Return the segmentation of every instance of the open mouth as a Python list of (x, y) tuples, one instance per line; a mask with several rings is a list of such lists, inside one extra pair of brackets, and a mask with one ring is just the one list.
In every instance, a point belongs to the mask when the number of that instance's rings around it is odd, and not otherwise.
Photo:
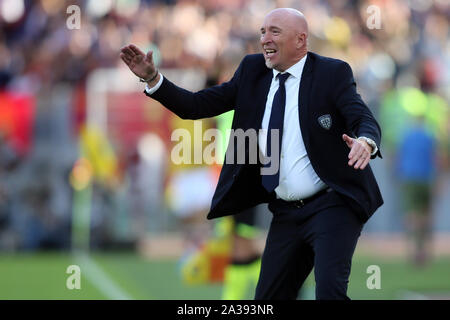
[(266, 57), (270, 58), (274, 56), (277, 51), (274, 49), (265, 49), (265, 53)]

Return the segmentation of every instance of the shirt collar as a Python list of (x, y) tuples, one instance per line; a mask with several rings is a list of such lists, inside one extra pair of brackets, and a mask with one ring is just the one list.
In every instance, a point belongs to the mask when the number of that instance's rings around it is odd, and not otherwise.
[(283, 73), (288, 72), (291, 73), (289, 74), (300, 80), (304, 66), (306, 61), (307, 56), (306, 54), (303, 58), (289, 68), (284, 72), (276, 71), (278, 70), (273, 69), (273, 75), (276, 79), (276, 77), (279, 73)]

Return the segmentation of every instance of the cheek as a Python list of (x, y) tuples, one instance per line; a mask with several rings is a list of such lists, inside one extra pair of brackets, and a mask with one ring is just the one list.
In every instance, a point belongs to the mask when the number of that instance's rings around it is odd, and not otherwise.
[(285, 56), (285, 52), (282, 47), (278, 47), (277, 52), (277, 56), (280, 60), (281, 59)]

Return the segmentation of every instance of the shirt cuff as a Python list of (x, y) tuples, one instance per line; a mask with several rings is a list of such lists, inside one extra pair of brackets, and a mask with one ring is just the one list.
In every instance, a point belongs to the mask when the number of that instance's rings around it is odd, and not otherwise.
[(372, 151), (371, 156), (373, 156), (378, 152), (378, 148), (376, 144), (372, 139), (362, 136), (357, 138), (360, 139), (361, 139), (365, 141), (372, 147)]
[(163, 76), (160, 72), (160, 79), (156, 85), (150, 88), (147, 83), (145, 89), (146, 93), (150, 95), (157, 91), (160, 87), (163, 81)]

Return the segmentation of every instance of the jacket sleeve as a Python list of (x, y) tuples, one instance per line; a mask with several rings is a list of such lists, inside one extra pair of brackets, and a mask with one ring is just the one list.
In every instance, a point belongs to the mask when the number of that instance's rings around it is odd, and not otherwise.
[(239, 66), (231, 80), (220, 85), (213, 86), (194, 93), (177, 86), (165, 77), (159, 89), (150, 95), (145, 90), (144, 92), (146, 95), (158, 101), (167, 108), (183, 119), (192, 119), (192, 120), (212, 117), (234, 109), (239, 88), (239, 84), (241, 80), (243, 71), (244, 59)]
[(351, 68), (346, 62), (339, 63), (335, 72), (334, 85), (334, 100), (337, 108), (345, 120), (347, 128), (358, 137), (364, 136), (373, 140), (376, 144), (379, 151), (370, 158), (374, 158), (377, 156), (382, 157), (380, 152), (381, 134), (381, 128), (370, 110), (356, 91), (356, 85)]

